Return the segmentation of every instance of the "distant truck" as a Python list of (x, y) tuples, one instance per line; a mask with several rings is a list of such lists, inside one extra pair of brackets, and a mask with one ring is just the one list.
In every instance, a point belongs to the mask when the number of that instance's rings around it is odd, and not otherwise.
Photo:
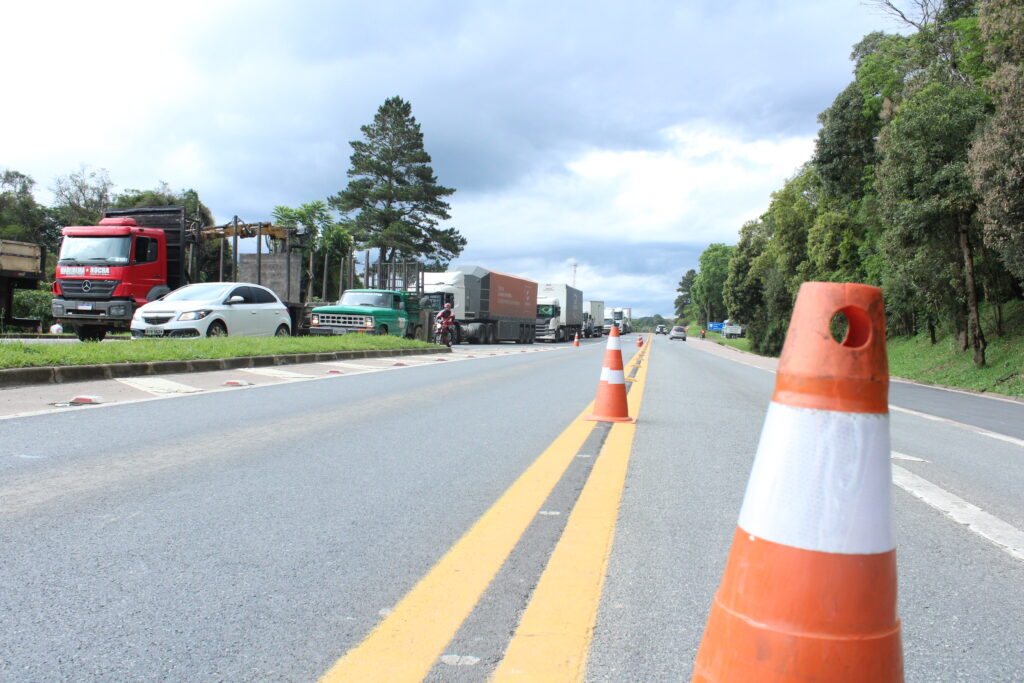
[(133, 314), (137, 308), (185, 284), (185, 223), (184, 208), (180, 206), (157, 207), (108, 210), (98, 226), (70, 226), (63, 228), (53, 291), (52, 314), (66, 329), (73, 328), (81, 341), (100, 341), (109, 331), (129, 329)]
[(582, 291), (564, 283), (543, 283), (539, 285), (536, 312), (536, 338), (540, 341), (562, 342), (571, 340), (583, 330), (583, 306)]
[(613, 323), (619, 327), (620, 334), (628, 334), (632, 332), (632, 317), (631, 308), (627, 307), (618, 307), (612, 309), (612, 315)]
[(13, 313), (13, 302), (15, 289), (37, 289), (45, 274), (45, 250), (38, 244), (8, 240), (0, 240), (0, 307), (2, 307), (2, 323), (5, 328), (13, 327), (32, 331), (36, 331), (41, 321), (33, 319), (14, 318)]
[(583, 336), (588, 338), (601, 336), (603, 332), (604, 310), (604, 301), (584, 301), (583, 306)]
[(538, 285), (534, 281), (476, 266), (466, 265), (444, 273), (423, 273), (424, 298), (432, 311), (439, 311), (447, 302), (452, 304), (456, 322), (456, 344), (465, 341), (471, 343), (492, 343), (507, 341), (523, 344), (532, 344), (535, 339), (535, 319), (538, 297)]
[(745, 328), (727, 319), (728, 320), (723, 321), (721, 329), (722, 336), (727, 339), (736, 338), (745, 336)]
[(340, 335), (354, 333), (397, 336), (424, 339), (420, 314), (419, 293), (413, 292), (378, 289), (351, 289), (345, 291), (336, 304), (315, 307), (311, 310), (309, 333), (313, 335)]

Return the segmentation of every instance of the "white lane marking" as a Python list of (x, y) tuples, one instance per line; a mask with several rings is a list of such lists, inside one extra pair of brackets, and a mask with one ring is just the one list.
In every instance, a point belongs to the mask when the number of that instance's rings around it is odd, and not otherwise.
[(274, 368), (242, 368), (241, 371), (254, 374), (282, 379), (289, 379), (293, 380), (302, 379), (311, 379), (315, 376), (306, 374)]
[(1021, 439), (991, 431), (975, 426), (955, 421), (950, 419), (929, 414), (897, 406), (890, 404), (890, 410), (901, 412), (934, 421), (940, 422), (967, 430), (985, 436), (999, 440), (1024, 448), (1024, 439)]
[(891, 458), (901, 460), (919, 462), (931, 462), (926, 460), (912, 456), (897, 452), (893, 451), (891, 454)]
[(1024, 532), (936, 485), (897, 465), (893, 465), (893, 483), (934, 508), (939, 510), (960, 524), (966, 525), (969, 529), (996, 545), (1016, 559), (1024, 560)]
[(561, 515), (561, 511), (547, 510), (542, 510), (537, 513), (543, 516), (557, 516)]
[(321, 364), (366, 371), (389, 369), (385, 367), (377, 365), (368, 365), (355, 363), (344, 361), (328, 361)]
[(199, 388), (174, 381), (158, 377), (133, 377), (131, 378), (117, 378), (116, 381), (139, 390), (155, 395), (182, 394), (201, 392), (203, 390)]
[(471, 666), (475, 665), (481, 661), (479, 658), (468, 655), (445, 654), (440, 657), (440, 661), (444, 664), (451, 666)]

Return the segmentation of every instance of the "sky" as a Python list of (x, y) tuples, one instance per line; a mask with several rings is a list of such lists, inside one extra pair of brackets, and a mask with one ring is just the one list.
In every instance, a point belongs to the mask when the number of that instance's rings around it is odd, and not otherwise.
[(55, 179), (86, 167), (107, 170), (117, 190), (155, 188), (164, 181), (174, 190), (194, 188), (218, 220), (269, 221), (273, 207), (326, 199), (346, 186), (352, 142), (387, 98), (397, 95), (410, 102), (439, 183), (452, 189), (450, 222), (469, 242), (454, 265), (476, 265), (545, 282), (568, 282), (607, 306), (631, 306), (635, 315), (673, 315), (676, 284), (710, 242), (736, 243), (741, 225), (765, 212), (772, 195), (812, 157), (819, 115), (852, 80), (851, 47), (872, 30), (898, 31), (890, 19), (859, 0), (618, 0), (412, 0), (368, 2), (296, 0), (180, 0), (175, 3), (99, 0), (89, 3), (39, 0), (4, 7), (5, 104), (0, 109), (0, 168), (21, 171), (36, 180), (36, 200), (49, 204)]

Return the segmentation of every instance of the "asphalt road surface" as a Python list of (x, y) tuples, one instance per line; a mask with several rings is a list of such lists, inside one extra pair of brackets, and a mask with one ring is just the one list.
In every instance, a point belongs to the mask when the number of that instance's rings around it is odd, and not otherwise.
[[(584, 648), (587, 681), (687, 681), (715, 590), (721, 578), (773, 384), (771, 365), (699, 340), (678, 343), (659, 335), (636, 370), (629, 400), (639, 402), (636, 427), (579, 421), (595, 394), (606, 344), (461, 346), (448, 355), (0, 389), (0, 681), (131, 680), (311, 681), (362, 662), (381, 680), (484, 681), (514, 660), (523, 627), (548, 600), (572, 598), (580, 586), (597, 585), (590, 603), (561, 615), (593, 625)], [(907, 681), (1024, 681), (1024, 442), (1024, 404), (894, 382), (890, 396), (900, 613)], [(569, 558), (569, 578), (558, 578), (566, 549), (605, 537), (612, 545), (593, 565)], [(571, 571), (596, 567), (600, 577), (573, 577)], [(100, 405), (61, 405), (85, 395)], [(625, 337), (626, 362), (637, 348)], [(585, 543), (563, 542), (582, 532)]]

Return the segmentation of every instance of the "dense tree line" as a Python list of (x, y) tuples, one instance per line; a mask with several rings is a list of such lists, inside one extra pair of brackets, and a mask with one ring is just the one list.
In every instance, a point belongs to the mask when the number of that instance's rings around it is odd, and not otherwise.
[[(777, 354), (781, 349), (797, 288), (806, 280), (855, 281), (881, 286), (886, 298), (890, 334), (930, 333), (934, 342), (938, 330), (955, 331), (962, 351), (970, 350), (977, 365), (985, 364), (986, 333), (979, 308), (986, 301), (995, 313), (991, 333), (1001, 334), (1001, 305), (1021, 297), (1024, 284), (1024, 8), (1018, 0), (914, 0), (912, 13), (887, 0), (873, 2), (897, 17), (908, 26), (908, 35), (870, 34), (853, 47), (854, 80), (819, 117), (820, 126), (814, 156), (774, 194), (764, 215), (742, 226), (736, 246), (711, 245), (701, 257), (700, 269), (681, 280), (676, 315), (706, 321), (728, 316), (747, 325), (752, 345), (760, 353)], [(722, 278), (724, 251), (730, 251)]]

